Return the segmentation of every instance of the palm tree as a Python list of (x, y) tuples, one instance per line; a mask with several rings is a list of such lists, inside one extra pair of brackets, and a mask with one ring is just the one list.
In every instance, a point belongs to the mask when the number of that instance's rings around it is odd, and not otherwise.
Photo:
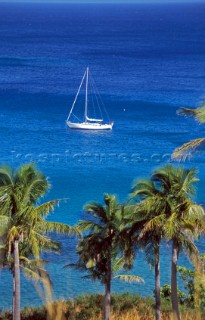
[(59, 244), (48, 237), (44, 235), (51, 232), (70, 234), (76, 233), (76, 229), (65, 224), (54, 222), (49, 222), (45, 220), (50, 211), (54, 210), (54, 206), (58, 203), (58, 200), (54, 200), (44, 203), (40, 203), (41, 199), (50, 187), (47, 178), (32, 164), (26, 164), (21, 166), (17, 171), (9, 167), (4, 167), (0, 168), (0, 211), (2, 216), (7, 218), (6, 228), (4, 228), (4, 235), (3, 239), (5, 251), (7, 255), (8, 260), (12, 258), (14, 262), (13, 274), (14, 278), (14, 296), (13, 319), (20, 320), (20, 253), (23, 252), (23, 256), (27, 257), (32, 256), (39, 260), (41, 250), (54, 250), (59, 248)]
[(149, 179), (146, 180), (140, 180), (134, 183), (133, 190), (131, 196), (132, 199), (141, 200), (140, 204), (137, 201), (136, 209), (133, 213), (132, 218), (132, 227), (136, 224), (138, 225), (140, 220), (142, 225), (139, 229), (137, 235), (135, 236), (135, 240), (141, 248), (142, 247), (145, 251), (146, 259), (148, 263), (155, 267), (155, 290), (156, 320), (161, 320), (161, 310), (160, 287), (160, 244), (162, 239), (164, 235), (164, 226), (165, 220), (164, 207), (164, 203), (165, 199), (153, 181)]
[[(197, 150), (204, 149), (205, 143), (205, 138), (198, 138), (184, 144), (180, 147), (176, 148), (173, 154), (173, 158), (184, 159), (188, 156), (192, 154), (193, 152)], [(188, 117), (190, 116), (195, 118), (195, 119), (198, 123), (203, 124), (205, 123), (205, 104), (203, 103), (199, 108), (195, 109), (186, 108), (182, 108), (178, 110), (178, 114), (181, 115)]]
[(125, 239), (125, 231), (120, 237), (120, 231), (123, 225), (124, 212), (123, 207), (119, 205), (115, 196), (106, 194), (104, 196), (104, 205), (97, 203), (90, 203), (84, 207), (87, 214), (91, 214), (91, 220), (79, 221), (79, 226), (80, 230), (86, 232), (86, 234), (83, 239), (79, 241), (77, 252), (79, 256), (79, 260), (74, 266), (82, 270), (87, 270), (89, 274), (86, 276), (95, 280), (97, 279), (101, 281), (101, 283), (105, 285), (104, 312), (104, 320), (110, 320), (111, 294), (111, 282), (113, 271), (113, 264), (119, 255), (119, 253), (123, 251)]
[(176, 168), (170, 165), (164, 167), (155, 171), (152, 176), (152, 180), (158, 187), (164, 198), (164, 213), (166, 216), (166, 222), (164, 225), (164, 232), (167, 239), (172, 241), (172, 254), (171, 277), (171, 296), (173, 313), (175, 319), (179, 320), (180, 318), (177, 295), (177, 264), (180, 251), (183, 250), (191, 257), (193, 255), (198, 255), (198, 251), (194, 243), (194, 237), (198, 236), (198, 235), (203, 228), (203, 223), (202, 219), (204, 216), (204, 212), (203, 208), (192, 201), (192, 198), (195, 193), (195, 182), (197, 181), (195, 169)]

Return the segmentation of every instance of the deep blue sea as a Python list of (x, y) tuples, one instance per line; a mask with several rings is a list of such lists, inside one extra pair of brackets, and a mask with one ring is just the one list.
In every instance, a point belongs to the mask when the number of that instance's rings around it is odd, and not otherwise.
[[(45, 199), (66, 198), (48, 219), (73, 224), (84, 217), (82, 206), (90, 200), (102, 201), (104, 192), (117, 194), (120, 202), (126, 200), (135, 179), (149, 176), (153, 169), (169, 161), (174, 148), (191, 139), (205, 135), (204, 127), (191, 120), (176, 115), (176, 110), (181, 106), (197, 107), (205, 92), (205, 8), (205, 4), (135, 5), (118, 5), (12, 4), (0, 3), (0, 162), (9, 164), (16, 167), (25, 162), (35, 161), (37, 165), (50, 179), (53, 187)], [(112, 131), (102, 132), (73, 131), (67, 128), (65, 122), (86, 66), (89, 66), (110, 117), (115, 123)], [(45, 254), (44, 258), (50, 261), (48, 267), (54, 288), (54, 298), (72, 297), (85, 292), (103, 292), (103, 288), (100, 284), (81, 279), (81, 273), (68, 269), (63, 269), (64, 265), (75, 261), (75, 240), (59, 237), (63, 247), (61, 255)], [(132, 291), (151, 296), (154, 288), (154, 273), (145, 263), (143, 253), (139, 252), (132, 274), (144, 277), (145, 284), (125, 284), (117, 280), (113, 280), (113, 291), (118, 292)], [(8, 271), (2, 270), (0, 274), (0, 307), (11, 307), (12, 287), (12, 280)], [(22, 305), (38, 305), (43, 303), (30, 282), (22, 277)], [(187, 166), (197, 166), (200, 179), (197, 200), (204, 204), (205, 181), (204, 154), (186, 163)], [(167, 245), (162, 247), (162, 284), (170, 281), (170, 247)], [(205, 251), (202, 239), (199, 244), (201, 251)], [(187, 263), (187, 259), (182, 255), (180, 263)], [(78, 99), (83, 102), (83, 92)]]

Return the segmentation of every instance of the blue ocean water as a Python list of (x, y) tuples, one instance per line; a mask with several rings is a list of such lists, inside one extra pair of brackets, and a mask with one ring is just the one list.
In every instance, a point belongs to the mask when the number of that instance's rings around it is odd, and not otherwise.
[[(83, 205), (90, 200), (102, 201), (104, 192), (114, 193), (118, 195), (120, 201), (125, 201), (136, 178), (147, 177), (153, 169), (170, 160), (170, 156), (174, 148), (193, 138), (204, 136), (204, 126), (198, 126), (192, 119), (185, 119), (176, 115), (176, 110), (181, 106), (197, 106), (204, 93), (205, 46), (204, 33), (205, 25), (204, 12), (205, 4), (145, 5), (110, 5), (20, 4), (6, 4), (0, 3), (0, 163), (8, 163), (16, 167), (24, 162), (35, 161), (50, 179), (53, 187), (45, 199), (61, 198), (65, 199), (50, 217), (51, 220), (74, 224), (83, 217)], [(65, 121), (84, 72), (87, 66), (89, 66), (110, 116), (115, 124), (112, 132), (95, 132), (73, 131), (66, 128)], [(64, 265), (75, 261), (75, 240), (64, 237), (57, 237), (62, 243), (63, 249), (61, 255), (49, 254), (43, 255), (49, 262), (48, 269), (54, 285), (54, 298), (71, 297), (84, 292), (103, 292), (103, 286), (81, 278), (81, 273), (68, 269), (63, 269)], [(141, 251), (137, 256), (134, 269), (131, 273), (144, 277), (145, 284), (129, 285), (113, 279), (113, 291), (118, 292), (130, 291), (148, 295), (152, 294), (154, 287), (153, 273), (144, 261)], [(12, 281), (8, 271), (2, 270), (0, 274), (0, 307), (11, 307)], [(30, 283), (22, 277), (22, 305), (39, 305), (43, 302)], [(203, 156), (198, 156), (185, 165), (198, 167), (200, 181), (197, 200), (203, 203), (205, 180)], [(162, 283), (170, 282), (170, 247), (165, 244), (162, 248)], [(202, 239), (199, 244), (201, 251), (205, 251)], [(182, 256), (180, 262), (188, 264), (186, 257)]]

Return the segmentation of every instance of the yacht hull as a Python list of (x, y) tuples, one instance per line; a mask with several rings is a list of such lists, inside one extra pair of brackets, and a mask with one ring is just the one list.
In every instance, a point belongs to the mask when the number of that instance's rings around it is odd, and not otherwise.
[(69, 128), (73, 129), (90, 130), (112, 130), (113, 124), (113, 123), (106, 124), (96, 123), (90, 123), (86, 122), (82, 123), (75, 123), (68, 121), (66, 122)]

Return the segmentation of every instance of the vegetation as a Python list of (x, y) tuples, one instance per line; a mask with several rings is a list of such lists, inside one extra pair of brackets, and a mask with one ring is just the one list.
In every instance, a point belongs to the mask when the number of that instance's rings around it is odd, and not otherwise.
[(163, 229), (166, 239), (172, 241), (172, 253), (171, 276), (171, 298), (174, 317), (179, 320), (180, 319), (177, 295), (177, 264), (179, 253), (183, 249), (190, 258), (194, 255), (197, 256), (198, 252), (193, 240), (194, 236), (198, 236), (198, 235), (202, 229), (202, 224), (201, 222), (204, 215), (203, 208), (192, 201), (191, 198), (194, 194), (195, 189), (193, 184), (197, 181), (194, 169), (188, 170), (181, 168), (175, 168), (172, 166), (165, 166), (167, 167), (155, 171), (152, 177), (153, 181), (158, 185), (160, 192), (163, 197), (163, 201), (164, 209), (162, 209), (162, 213), (164, 213)]
[(111, 281), (113, 274), (120, 262), (124, 262), (125, 259), (118, 259), (119, 254), (126, 250), (127, 242), (130, 240), (126, 236), (126, 232), (124, 222), (125, 211), (124, 206), (118, 204), (116, 197), (113, 195), (104, 194), (104, 206), (97, 203), (90, 203), (86, 205), (85, 212), (92, 215), (91, 220), (79, 221), (79, 229), (83, 232), (87, 232), (83, 239), (79, 241), (77, 252), (79, 256), (79, 259), (77, 263), (73, 265), (79, 269), (88, 271), (89, 273), (86, 277), (96, 280), (100, 280), (105, 286), (105, 293), (103, 318), (106, 320), (110, 320), (111, 294)]
[[(195, 152), (204, 149), (205, 143), (205, 138), (198, 138), (188, 142), (184, 143), (181, 147), (179, 147), (175, 150), (173, 154), (173, 158), (184, 159), (185, 159), (189, 156), (190, 156)], [(178, 114), (181, 115), (188, 117), (194, 117), (197, 122), (201, 124), (205, 123), (205, 106), (204, 101), (200, 107), (196, 109), (184, 108), (179, 109)]]
[[(48, 306), (33, 308), (27, 307), (22, 310), (21, 315), (22, 320), (48, 320), (54, 319), (63, 320), (67, 319), (72, 320), (98, 320), (102, 318), (102, 306), (104, 303), (104, 295), (96, 294), (94, 295), (83, 295), (78, 297), (73, 300), (63, 300), (54, 302)], [(113, 294), (112, 296), (111, 311), (111, 318), (114, 320), (153, 320), (155, 315), (154, 299), (150, 297), (143, 298), (138, 295), (127, 293), (121, 295)], [(182, 316), (182, 320), (189, 320), (204, 319), (205, 313), (202, 311), (193, 310), (188, 304), (180, 303), (180, 308)], [(173, 320), (170, 301), (162, 296), (162, 320)], [(0, 320), (12, 320), (12, 315), (10, 311), (6, 311), (0, 314)], [(53, 313), (48, 314), (49, 306)]]
[[(146, 260), (149, 264), (155, 268), (155, 298), (156, 320), (160, 320), (161, 316), (161, 310), (160, 287), (160, 243), (163, 238), (164, 234), (164, 221), (165, 216), (163, 212), (164, 204), (164, 200), (166, 201), (160, 191), (155, 184), (151, 179), (145, 180), (140, 180), (135, 183), (133, 189), (132, 196), (131, 194), (132, 199), (139, 199), (143, 201), (136, 206), (136, 213), (134, 210), (133, 226), (136, 226), (136, 230), (140, 230), (138, 237), (134, 240), (144, 249), (145, 253)], [(139, 228), (138, 221), (143, 223), (141, 228)], [(135, 222), (136, 217), (137, 221)]]
[[(168, 165), (154, 171), (149, 179), (135, 182), (131, 195), (125, 204), (118, 203), (116, 195), (104, 194), (104, 204), (94, 203), (89, 203), (84, 208), (89, 217), (74, 227), (55, 222), (49, 222), (45, 219), (49, 213), (59, 201), (53, 200), (42, 204), (41, 199), (50, 186), (45, 176), (32, 165), (28, 164), (15, 171), (5, 167), (0, 168), (0, 206), (1, 264), (10, 268), (14, 278), (14, 299), (12, 312), (1, 313), (0, 319), (25, 319), (98, 319), (103, 317), (104, 320), (117, 319), (153, 319), (155, 313), (156, 320), (165, 319), (192, 319), (193, 311), (198, 312), (198, 318), (203, 317), (204, 307), (204, 256), (200, 256), (195, 242), (204, 232), (204, 209), (192, 200), (195, 194), (196, 173), (194, 169), (188, 169)], [(40, 252), (47, 250), (59, 250), (60, 246), (51, 237), (51, 232), (63, 233), (69, 235), (80, 235), (76, 251), (78, 256), (77, 262), (69, 266), (77, 268), (85, 273), (85, 277), (100, 281), (105, 287), (105, 293), (104, 298), (100, 295), (78, 297), (73, 301), (64, 301), (49, 303), (44, 307), (35, 309), (28, 308), (20, 313), (20, 267), (31, 277), (43, 282), (48, 287), (52, 284), (45, 269), (45, 261), (40, 260)], [(155, 269), (155, 304), (153, 298), (142, 298), (138, 296), (128, 295), (117, 296), (113, 294), (111, 299), (111, 283), (113, 276), (128, 281), (143, 281), (137, 276), (119, 274), (120, 269), (131, 270), (137, 253), (139, 249), (144, 249), (146, 261)], [(160, 288), (160, 246), (162, 241), (172, 243), (171, 272), (171, 284)], [(181, 268), (177, 268), (178, 257), (182, 249), (193, 263), (194, 271)], [(186, 281), (185, 288), (186, 292), (179, 291), (177, 285), (177, 270), (183, 281)], [(185, 315), (185, 310), (191, 307), (190, 313)]]
[[(54, 232), (69, 234), (77, 231), (74, 228), (63, 224), (45, 221), (45, 218), (58, 202), (58, 200), (54, 200), (44, 203), (39, 204), (40, 200), (49, 188), (49, 184), (45, 176), (32, 165), (23, 165), (18, 171), (8, 167), (2, 167), (0, 170), (0, 208), (2, 225), (3, 225), (1, 232), (2, 240), (2, 265), (9, 265), (13, 275), (13, 320), (20, 320), (20, 266), (23, 266), (27, 273), (40, 279), (46, 274), (42, 269), (37, 268), (42, 262), (39, 255), (42, 250), (57, 250), (60, 248), (58, 243), (44, 235), (47, 233)], [(36, 260), (34, 269), (34, 263), (28, 259), (33, 256)]]

